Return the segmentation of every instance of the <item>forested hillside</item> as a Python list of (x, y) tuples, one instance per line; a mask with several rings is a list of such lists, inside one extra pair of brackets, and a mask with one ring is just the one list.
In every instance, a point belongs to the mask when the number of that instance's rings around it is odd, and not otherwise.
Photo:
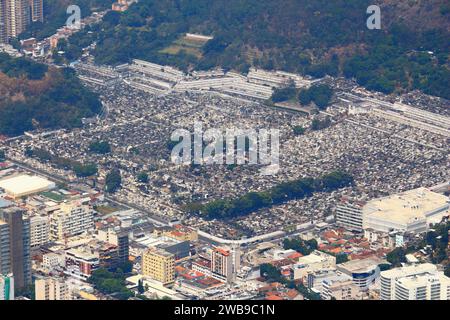
[[(420, 89), (429, 94), (450, 98), (448, 84), (450, 80), (449, 62), (450, 6), (446, 0), (427, 1), (391, 0), (381, 1), (382, 30), (369, 30), (366, 26), (367, 8), (374, 1), (366, 0), (285, 0), (281, 1), (267, 0), (141, 0), (124, 13), (110, 12), (105, 18), (103, 24), (75, 35), (65, 49), (69, 52), (80, 52), (79, 48), (97, 40), (97, 48), (94, 53), (98, 64), (117, 64), (129, 61), (133, 58), (141, 58), (160, 63), (172, 64), (186, 70), (194, 68), (205, 69), (217, 66), (245, 71), (252, 65), (270, 69), (281, 69), (319, 77), (326, 75), (343, 75), (357, 78), (358, 82), (370, 89), (388, 93), (407, 90)], [(174, 44), (179, 44), (185, 32), (194, 32), (214, 36), (214, 40), (210, 41), (200, 49), (200, 54), (193, 54), (189, 49), (171, 50)]]
[(0, 54), (0, 135), (12, 136), (21, 134), (26, 130), (50, 128), (70, 128), (80, 126), (82, 118), (93, 116), (101, 110), (101, 104), (97, 95), (91, 92), (83, 86), (72, 70), (64, 69), (49, 68), (45, 65), (39, 64), (23, 58), (12, 58), (6, 54)]

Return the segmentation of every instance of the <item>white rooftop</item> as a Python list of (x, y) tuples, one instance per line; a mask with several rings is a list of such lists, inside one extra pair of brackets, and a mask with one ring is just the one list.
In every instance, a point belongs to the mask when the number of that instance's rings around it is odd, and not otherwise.
[(9, 194), (13, 196), (18, 196), (27, 195), (43, 191), (49, 190), (55, 187), (55, 183), (52, 182), (44, 178), (38, 176), (22, 175), (17, 175), (19, 176), (11, 177), (6, 179), (0, 180), (0, 188), (2, 188)]
[(404, 224), (421, 219), (426, 219), (435, 211), (441, 208), (448, 210), (450, 206), (449, 202), (449, 198), (444, 195), (434, 192), (422, 187), (417, 189), (411, 190), (390, 196), (369, 201), (363, 208), (363, 215), (399, 223)]

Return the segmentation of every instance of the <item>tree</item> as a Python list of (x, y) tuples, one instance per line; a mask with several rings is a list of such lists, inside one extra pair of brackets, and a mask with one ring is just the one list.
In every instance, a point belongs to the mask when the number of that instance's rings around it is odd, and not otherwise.
[(331, 100), (333, 93), (333, 91), (328, 85), (322, 84), (318, 85), (316, 85), (312, 86), (309, 90), (309, 94), (311, 98), (312, 101), (317, 105), (319, 109), (325, 109), (329, 104)]
[(290, 100), (290, 99), (295, 98), (296, 93), (295, 82), (294, 84), (292, 80), (287, 86), (280, 88), (276, 88), (273, 93), (271, 99), (273, 103), (280, 102)]
[(276, 267), (271, 264), (267, 263), (264, 263), (260, 265), (260, 272), (261, 276), (265, 278), (267, 281), (272, 282), (280, 282), (282, 281), (282, 277), (281, 273)]
[(307, 89), (303, 89), (299, 91), (298, 99), (301, 105), (306, 105), (310, 104), (312, 100), (310, 92), (311, 91)]
[(330, 117), (326, 117), (325, 119), (321, 120), (318, 118), (314, 118), (312, 121), (311, 126), (311, 130), (317, 131), (318, 130), (322, 130), (329, 127), (331, 125), (331, 121)]
[(141, 294), (145, 293), (145, 289), (143, 285), (143, 280), (141, 279), (139, 279), (138, 283), (138, 287), (137, 289), (139, 294)]
[(4, 150), (0, 150), (0, 162), (1, 162), (5, 161), (6, 157), (5, 151)]
[(450, 277), (450, 263), (448, 263), (445, 268), (444, 273), (447, 277)]
[(387, 255), (387, 261), (393, 265), (394, 266), (398, 266), (402, 263), (405, 263), (406, 261), (406, 250), (402, 249), (404, 248), (398, 247), (400, 248), (396, 248), (389, 253)]
[(137, 181), (143, 183), (148, 183), (149, 179), (149, 177), (147, 173), (146, 172), (143, 172), (139, 173), (137, 177)]
[(391, 265), (387, 263), (385, 263), (378, 265), (378, 266), (380, 270), (381, 271), (385, 271), (390, 269), (391, 267)]
[(299, 136), (299, 135), (303, 135), (305, 133), (306, 129), (301, 126), (294, 126), (293, 129), (294, 135)]
[(111, 152), (111, 148), (109, 143), (106, 141), (95, 141), (90, 144), (89, 149), (92, 152), (100, 154), (106, 154)]
[(348, 261), (348, 257), (347, 254), (343, 253), (341, 253), (336, 255), (336, 264), (339, 264), (344, 263)]
[(122, 180), (121, 178), (120, 171), (116, 169), (115, 169), (108, 173), (105, 179), (105, 191), (109, 193), (115, 193), (119, 188), (120, 190)]
[(75, 172), (76, 176), (81, 177), (87, 177), (95, 175), (98, 172), (97, 165), (93, 164), (89, 164), (83, 165), (79, 163), (76, 163), (73, 167), (73, 171)]
[(297, 289), (302, 295), (306, 300), (321, 300), (321, 297), (319, 293), (314, 292), (310, 289), (306, 287), (302, 284), (297, 285)]

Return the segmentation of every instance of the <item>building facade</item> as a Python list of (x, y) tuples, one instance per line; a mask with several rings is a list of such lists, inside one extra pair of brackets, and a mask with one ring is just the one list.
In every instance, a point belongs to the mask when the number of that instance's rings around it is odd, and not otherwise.
[(37, 248), (49, 242), (49, 234), (50, 228), (49, 221), (48, 217), (34, 216), (30, 218), (30, 246), (33, 248)]
[(338, 205), (336, 209), (336, 221), (337, 225), (342, 227), (348, 230), (360, 232), (363, 230), (363, 216), (362, 207), (365, 203), (355, 202), (353, 203), (349, 201), (344, 201)]
[(31, 268), (30, 245), (30, 222), (28, 217), (24, 216), (24, 211), (19, 208), (11, 207), (0, 212), (0, 274), (6, 274), (13, 273), (16, 288), (23, 288), (31, 282)]
[(219, 279), (223, 281), (229, 282), (233, 281), (233, 274), (234, 276), (233, 267), (233, 257), (231, 251), (223, 248), (216, 247), (212, 250), (211, 257), (211, 269), (213, 276), (215, 275), (219, 276)]
[(142, 257), (142, 274), (160, 282), (165, 285), (173, 283), (175, 279), (175, 259), (174, 255), (163, 250), (154, 248), (145, 251)]
[(24, 32), (31, 22), (44, 22), (43, 9), (43, 0), (0, 0), (0, 43), (7, 43), (10, 38), (18, 37), (23, 32)]
[(381, 272), (381, 283), (380, 300), (450, 300), (450, 278), (445, 276), (442, 272), (438, 272), (436, 266), (428, 263), (397, 268)]
[(29, 0), (30, 7), (30, 11), (31, 21), (34, 22), (42, 22), (44, 21), (44, 17), (43, 0)]
[(53, 213), (50, 220), (50, 240), (58, 240), (63, 241), (67, 237), (78, 235), (93, 228), (94, 226), (94, 210), (87, 205), (82, 205), (75, 203), (64, 203), (59, 210)]
[(63, 279), (55, 278), (51, 278), (39, 279), (35, 281), (35, 300), (70, 300), (70, 292), (68, 286)]

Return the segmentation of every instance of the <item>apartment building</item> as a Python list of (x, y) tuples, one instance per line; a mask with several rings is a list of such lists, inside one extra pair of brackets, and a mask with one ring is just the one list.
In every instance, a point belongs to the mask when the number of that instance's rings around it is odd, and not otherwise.
[(70, 203), (65, 203), (61, 204), (60, 209), (53, 213), (50, 220), (50, 240), (58, 240), (63, 241), (67, 237), (78, 235), (93, 228), (94, 226), (94, 211), (89, 205), (82, 205), (76, 202), (72, 202)]
[(380, 300), (450, 300), (450, 278), (445, 276), (442, 272), (438, 272), (436, 266), (429, 263), (421, 264), (397, 268), (381, 272), (381, 289)]
[(43, 0), (29, 0), (30, 7), (31, 21), (34, 22), (42, 22), (44, 21), (44, 17)]
[(68, 286), (63, 279), (56, 278), (52, 276), (51, 278), (39, 279), (35, 281), (35, 300), (71, 300), (70, 293)]
[(229, 282), (233, 281), (233, 274), (234, 276), (233, 267), (233, 258), (231, 250), (226, 249), (217, 247), (212, 250), (211, 257), (211, 269), (213, 277), (218, 276), (218, 279), (224, 281)]
[(164, 285), (170, 284), (174, 282), (175, 278), (175, 259), (174, 255), (163, 250), (154, 248), (145, 251), (142, 257), (142, 274), (160, 282)]
[(363, 214), (362, 209), (365, 203), (360, 201), (351, 201), (348, 199), (342, 199), (340, 204), (336, 208), (336, 221), (337, 225), (351, 231), (362, 232), (363, 230)]
[(30, 218), (30, 246), (33, 248), (37, 248), (43, 245), (48, 243), (50, 239), (50, 225), (48, 217), (38, 216), (34, 216)]
[(7, 43), (10, 38), (17, 37), (28, 27), (31, 22), (44, 21), (43, 8), (43, 0), (0, 0), (0, 43)]

